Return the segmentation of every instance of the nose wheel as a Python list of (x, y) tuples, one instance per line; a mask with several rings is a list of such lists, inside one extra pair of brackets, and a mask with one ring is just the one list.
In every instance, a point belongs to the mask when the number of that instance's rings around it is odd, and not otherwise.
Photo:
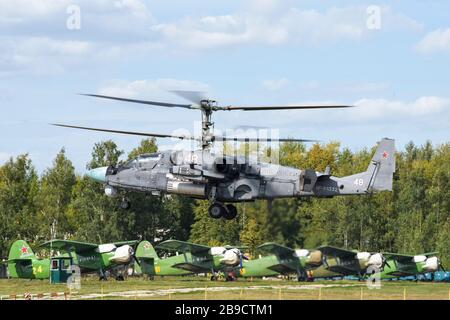
[(123, 198), (120, 203), (119, 205), (122, 210), (127, 210), (129, 209), (131, 205), (130, 201), (126, 198)]
[(230, 204), (224, 205), (220, 203), (216, 202), (209, 207), (208, 212), (211, 218), (215, 219), (219, 219), (223, 217), (224, 219), (228, 220), (232, 220), (236, 218), (237, 214), (237, 208), (233, 205)]

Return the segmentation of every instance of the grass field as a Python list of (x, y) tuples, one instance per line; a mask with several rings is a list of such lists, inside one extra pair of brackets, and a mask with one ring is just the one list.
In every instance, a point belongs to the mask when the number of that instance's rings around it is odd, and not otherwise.
[[(141, 278), (130, 278), (122, 282), (111, 280), (104, 282), (100, 282), (95, 278), (82, 278), (81, 289), (76, 292), (71, 292), (65, 298), (70, 299), (188, 299), (203, 300), (207, 299), (230, 300), (259, 300), (263, 299), (274, 300), (333, 300), (337, 299), (354, 300), (423, 300), (427, 299), (440, 300), (450, 300), (450, 283), (382, 282), (380, 289), (368, 289), (364, 282), (350, 281), (317, 281), (310, 283), (302, 283), (286, 280), (280, 281), (262, 280), (244, 281), (240, 279), (234, 282), (217, 281), (213, 283), (206, 278), (193, 277), (158, 278), (152, 281)], [(0, 295), (2, 299), (22, 299), (25, 292), (32, 293), (32, 299), (48, 299), (51, 293), (57, 293), (70, 292), (64, 284), (51, 285), (45, 280), (0, 279)], [(65, 299), (62, 294), (52, 299)], [(42, 296), (37, 297), (37, 294), (45, 294)]]

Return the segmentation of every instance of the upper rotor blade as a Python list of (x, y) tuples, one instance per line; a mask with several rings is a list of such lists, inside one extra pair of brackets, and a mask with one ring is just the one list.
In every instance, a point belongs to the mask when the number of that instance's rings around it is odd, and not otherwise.
[(273, 110), (279, 110), (302, 109), (329, 109), (346, 108), (350, 108), (355, 106), (345, 105), (286, 105), (284, 106), (253, 106), (255, 107), (247, 106), (226, 106), (221, 108), (220, 110), (237, 110), (250, 111)]
[(226, 141), (247, 142), (319, 142), (319, 140), (306, 139), (286, 138), (260, 138), (238, 137), (232, 137), (214, 136), (214, 140), (217, 141)]
[(199, 91), (193, 91), (177, 90), (173, 90), (169, 92), (171, 92), (193, 103), (198, 104), (203, 100), (208, 100), (208, 99), (205, 92)]
[(80, 95), (93, 97), (120, 101), (136, 103), (143, 104), (159, 106), (166, 107), (178, 107), (190, 109), (196, 109), (195, 107), (189, 104), (177, 104), (161, 102), (142, 100), (124, 98), (108, 96), (104, 95), (90, 94), (80, 94)]
[(85, 127), (68, 125), (60, 124), (50, 124), (55, 126), (71, 128), (87, 130), (94, 131), (106, 132), (124, 134), (131, 135), (146, 136), (150, 137), (167, 138), (175, 138), (183, 140), (185, 139), (190, 140), (200, 140), (200, 139), (193, 137), (189, 136), (173, 135), (164, 134), (150, 133), (138, 132), (128, 131), (116, 130), (104, 129)]

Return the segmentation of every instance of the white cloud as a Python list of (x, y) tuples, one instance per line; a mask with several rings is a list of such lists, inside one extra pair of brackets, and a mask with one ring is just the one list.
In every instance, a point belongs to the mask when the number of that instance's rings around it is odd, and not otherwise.
[(450, 53), (450, 28), (446, 29), (438, 29), (433, 31), (429, 33), (418, 43), (416, 47), (419, 52), (427, 54), (427, 53), (442, 52)]
[[(0, 75), (9, 75), (21, 72), (44, 73), (61, 73), (77, 60), (75, 56), (82, 56), (89, 53), (91, 58), (87, 62), (95, 61), (99, 63), (131, 56), (138, 56), (162, 49), (176, 54), (228, 46), (257, 45), (325, 45), (338, 41), (358, 41), (369, 36), (372, 32), (366, 28), (367, 15), (365, 6), (354, 6), (321, 10), (305, 10), (292, 7), (290, 2), (280, 2), (275, 0), (251, 1), (244, 2), (240, 10), (224, 15), (189, 16), (173, 21), (156, 23), (144, 0), (80, 0), (76, 1), (62, 0), (0, 0)], [(390, 30), (402, 29), (415, 30), (418, 24), (412, 19), (395, 13), (388, 7), (382, 7), (383, 29)], [(65, 29), (66, 7), (73, 3), (81, 7), (81, 30), (74, 32)], [(33, 29), (33, 36), (27, 31)]]
[(406, 119), (412, 117), (419, 117), (439, 114), (445, 111), (450, 111), (450, 99), (441, 97), (431, 96), (424, 96), (410, 102), (386, 100), (387, 99), (362, 99), (355, 102), (355, 105), (359, 108), (355, 108), (353, 114), (360, 119), (375, 119), (403, 117)]
[(59, 73), (65, 70), (63, 65), (73, 63), (91, 52), (92, 45), (85, 41), (65, 40), (57, 40), (45, 37), (31, 37), (29, 38), (0, 38), (0, 68), (2, 71), (0, 75), (16, 74), (25, 70), (35, 73)]
[(113, 1), (107, 0), (13, 0), (0, 0), (0, 18), (13, 22), (25, 22), (28, 18), (45, 17), (55, 13), (60, 13), (66, 15), (66, 10), (69, 5), (78, 5), (83, 12), (84, 10), (98, 13), (107, 10), (112, 10), (130, 12), (136, 16), (149, 16), (150, 13), (144, 1), (140, 0), (117, 0)]
[[(295, 8), (288, 8), (275, 14), (262, 10), (256, 10), (216, 16), (208, 16), (197, 18), (189, 17), (175, 22), (158, 24), (151, 29), (157, 33), (164, 39), (174, 45), (197, 50), (223, 46), (251, 44), (277, 45), (284, 44), (301, 44), (316, 45), (338, 41), (353, 40), (360, 40), (369, 36), (372, 31), (367, 28), (366, 21), (368, 17), (365, 6), (353, 6), (341, 8), (331, 8), (324, 11), (312, 10), (303, 10)], [(421, 29), (421, 25), (412, 19), (394, 12), (388, 7), (382, 7), (382, 26), (381, 31), (406, 30), (416, 31)], [(270, 0), (267, 5), (273, 6)]]
[[(368, 98), (360, 99), (351, 104), (356, 108), (334, 109), (324, 109), (300, 111), (296, 110), (280, 112), (277, 117), (271, 118), (271, 126), (280, 128), (287, 127), (295, 123), (307, 123), (312, 127), (323, 125), (325, 119), (332, 119), (332, 125), (340, 128), (349, 126), (362, 125), (375, 125), (399, 127), (407, 127), (412, 125), (412, 123), (429, 126), (430, 122), (437, 126), (441, 126), (450, 115), (450, 98), (433, 96), (422, 96), (412, 101), (392, 100), (381, 98), (372, 99)], [(339, 105), (343, 102), (335, 101), (303, 101), (290, 103), (293, 105)], [(257, 115), (257, 120), (264, 123), (266, 115)]]
[(13, 0), (15, 1), (7, 0), (0, 0), (0, 17), (3, 22), (22, 22), (31, 17), (47, 16), (48, 15), (63, 10), (70, 4), (70, 0)]
[(280, 78), (282, 79), (270, 80), (266, 80), (262, 81), (262, 83), (263, 87), (267, 89), (272, 91), (276, 91), (281, 89), (285, 87), (289, 84), (289, 80), (285, 78)]

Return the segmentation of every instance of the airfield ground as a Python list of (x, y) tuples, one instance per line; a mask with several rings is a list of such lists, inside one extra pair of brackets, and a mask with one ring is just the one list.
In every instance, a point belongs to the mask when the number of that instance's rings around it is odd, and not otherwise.
[(381, 288), (369, 290), (365, 282), (351, 281), (317, 281), (310, 283), (300, 283), (295, 281), (263, 280), (244, 281), (240, 280), (233, 282), (218, 281), (212, 282), (205, 278), (193, 277), (174, 278), (167, 277), (156, 279), (152, 281), (141, 278), (130, 278), (122, 282), (112, 280), (100, 282), (95, 278), (82, 278), (80, 290), (70, 292), (65, 284), (49, 284), (47, 280), (0, 279), (0, 299), (23, 299), (26, 292), (31, 294), (32, 299), (130, 299), (181, 299), (208, 300), (212, 299), (225, 300), (333, 300), (337, 299), (352, 300), (424, 300), (428, 299), (439, 300), (450, 300), (450, 283), (398, 282), (382, 282)]

